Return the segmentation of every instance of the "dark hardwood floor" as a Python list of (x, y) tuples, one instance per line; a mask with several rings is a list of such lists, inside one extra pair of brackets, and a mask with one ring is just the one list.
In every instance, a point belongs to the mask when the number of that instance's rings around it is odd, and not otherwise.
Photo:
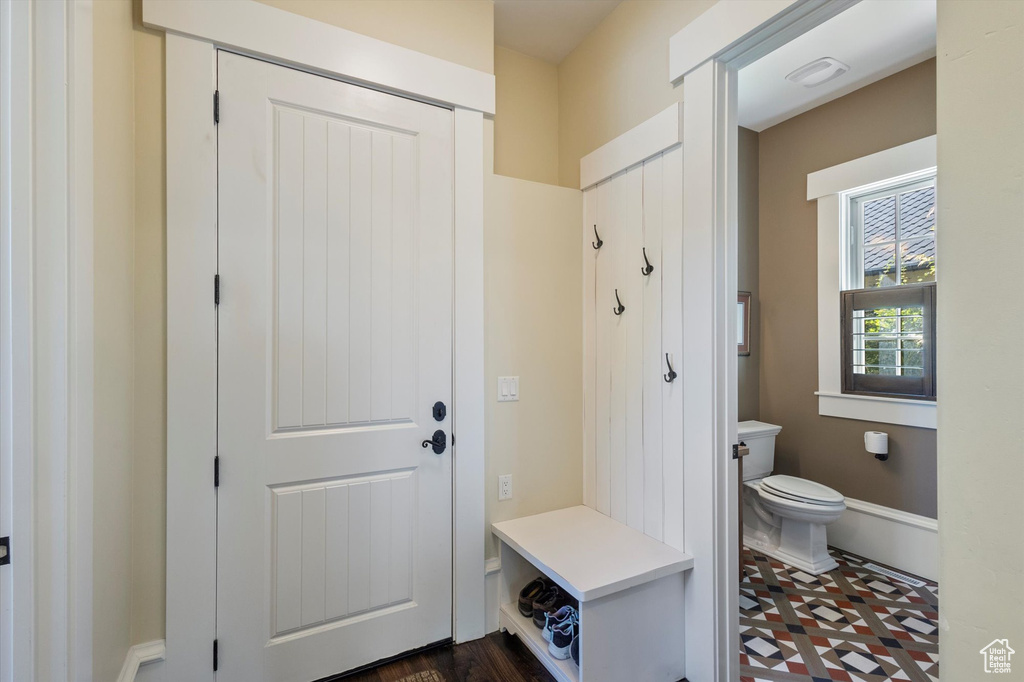
[(515, 636), (497, 632), (478, 640), (454, 646), (448, 645), (413, 655), (377, 668), (344, 678), (344, 682), (552, 682), (553, 678)]

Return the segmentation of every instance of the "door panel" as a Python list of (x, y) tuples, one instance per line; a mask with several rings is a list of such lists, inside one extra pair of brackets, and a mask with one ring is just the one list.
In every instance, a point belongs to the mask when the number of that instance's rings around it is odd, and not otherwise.
[(218, 56), (221, 117), (218, 129), (218, 267), (223, 295), (218, 309), (219, 437), (222, 482), (218, 492), (218, 601), (219, 679), (312, 681), (451, 636), (452, 574), (451, 450), (437, 455), (419, 444), (450, 424), (434, 422), (430, 407), (439, 400), (451, 405), (452, 309), (452, 112), (224, 52)]

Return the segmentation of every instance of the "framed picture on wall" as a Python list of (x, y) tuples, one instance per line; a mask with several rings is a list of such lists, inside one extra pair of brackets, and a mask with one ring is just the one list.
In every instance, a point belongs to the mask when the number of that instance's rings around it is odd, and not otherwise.
[(738, 346), (738, 354), (741, 356), (750, 356), (750, 316), (751, 292), (738, 292), (738, 304), (737, 308), (738, 316), (737, 334)]

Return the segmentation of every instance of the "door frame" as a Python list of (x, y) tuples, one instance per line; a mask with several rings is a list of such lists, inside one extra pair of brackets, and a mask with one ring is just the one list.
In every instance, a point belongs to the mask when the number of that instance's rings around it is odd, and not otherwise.
[(484, 115), (494, 114), (494, 76), (248, 0), (211, 3), (200, 0), (142, 0), (143, 24), (166, 32), (167, 350), (167, 569), (166, 679), (213, 680), (212, 653), (216, 629), (216, 497), (213, 485), (213, 463), (217, 445), (216, 324), (213, 289), (217, 249), (216, 132), (213, 113), (218, 48), (454, 110), (454, 243), (453, 432), (458, 432), (458, 446), (453, 451), (453, 638), (459, 643), (485, 635), (484, 467), (483, 196)]
[(739, 681), (738, 582), (738, 500), (737, 469), (732, 460), (732, 444), (736, 442), (737, 401), (736, 298), (738, 262), (737, 233), (738, 158), (737, 153), (737, 74), (740, 69), (849, 8), (859, 0), (731, 0), (719, 2), (672, 37), (669, 46), (669, 77), (671, 84), (684, 86), (683, 146), (686, 151), (683, 176), (684, 211), (683, 218), (683, 306), (684, 352), (681, 373), (685, 379), (684, 422), (685, 535), (687, 549), (697, 560), (687, 585), (687, 678)]

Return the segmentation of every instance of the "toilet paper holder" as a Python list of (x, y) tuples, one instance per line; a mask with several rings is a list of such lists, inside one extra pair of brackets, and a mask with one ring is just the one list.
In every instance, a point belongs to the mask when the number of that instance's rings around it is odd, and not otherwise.
[(888, 460), (888, 434), (884, 432), (874, 431), (868, 431), (864, 433), (865, 449), (869, 452), (874, 454), (875, 458), (882, 462)]

